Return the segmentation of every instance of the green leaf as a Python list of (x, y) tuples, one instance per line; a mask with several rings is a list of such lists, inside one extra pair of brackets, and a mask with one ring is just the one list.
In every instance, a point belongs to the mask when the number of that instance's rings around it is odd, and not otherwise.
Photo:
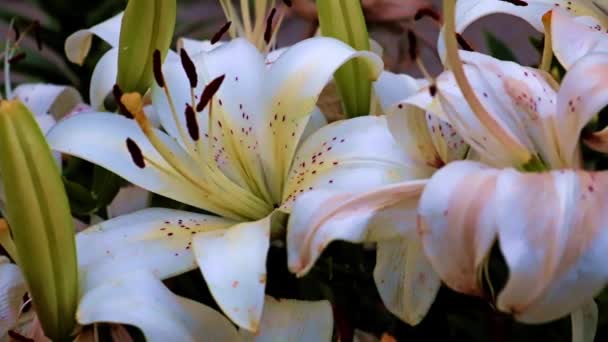
[(504, 61), (510, 61), (518, 63), (518, 61), (511, 49), (501, 40), (493, 34), (489, 32), (485, 31), (484, 36), (485, 41), (488, 48), (491, 56)]

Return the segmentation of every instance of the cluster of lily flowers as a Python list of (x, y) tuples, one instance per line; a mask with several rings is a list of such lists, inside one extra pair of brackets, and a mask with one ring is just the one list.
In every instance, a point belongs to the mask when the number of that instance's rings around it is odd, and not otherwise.
[[(268, 29), (266, 1), (240, 20), (229, 0), (221, 3), (231, 23), (222, 29), (232, 37), (229, 41), (180, 39), (177, 51), (151, 52), (149, 61), (138, 61), (139, 68), (153, 70), (154, 81), (147, 92), (128, 92), (116, 86), (123, 13), (87, 30), (76, 31), (66, 42), (66, 54), (72, 62), (83, 63), (95, 34), (113, 47), (99, 61), (92, 76), (89, 105), (84, 105), (75, 89), (44, 84), (22, 85), (11, 91), (10, 82), (0, 108), (0, 125), (12, 107), (25, 105), (33, 114), (53, 151), (87, 160), (114, 173), (136, 187), (135, 196), (152, 192), (201, 210), (196, 212), (159, 208), (136, 208), (86, 228), (76, 233), (77, 295), (73, 313), (78, 327), (60, 321), (56, 331), (67, 330), (79, 340), (94, 339), (95, 330), (83, 328), (100, 322), (137, 326), (149, 341), (184, 340), (331, 340), (334, 327), (331, 302), (273, 298), (265, 294), (268, 250), (273, 242), (286, 246), (289, 270), (298, 276), (306, 275), (331, 241), (374, 242), (378, 253), (373, 277), (384, 305), (397, 317), (414, 326), (423, 320), (442, 284), (467, 295), (490, 297), (498, 309), (525, 323), (542, 323), (571, 315), (574, 341), (593, 341), (599, 313), (593, 299), (608, 283), (608, 231), (603, 227), (608, 211), (608, 175), (583, 160), (582, 146), (608, 154), (608, 130), (587, 129), (608, 102), (608, 16), (596, 0), (550, 1), (448, 0), (444, 2), (444, 20), (438, 46), (446, 70), (434, 78), (419, 79), (383, 70), (382, 57), (371, 51), (359, 51), (335, 38), (314, 37), (277, 51), (273, 49), (277, 29)], [(22, 271), (32, 250), (19, 250), (19, 218), (11, 214), (11, 202), (26, 196), (8, 192), (8, 183), (20, 177), (3, 161), (0, 172), (4, 182), (0, 242), (10, 257), (0, 259), (0, 340), (18, 335), (43, 341), (54, 327), (31, 314), (24, 314), (23, 294), (30, 290), (36, 311), (70, 299), (59, 294), (49, 302), (37, 301), (36, 288), (51, 285), (31, 283), (35, 276)], [(457, 36), (479, 18), (496, 12), (519, 16), (545, 35), (543, 60), (536, 69), (459, 48)], [(355, 60), (372, 81), (370, 115), (327, 123), (316, 101), (339, 68)], [(199, 268), (220, 311), (172, 293), (161, 281)], [(488, 275), (492, 248), (497, 246), (509, 271), (505, 285), (494, 290)], [(105, 111), (104, 99), (113, 92), (121, 114)], [(551, 71), (554, 56), (566, 71), (563, 77)], [(127, 334), (116, 325), (115, 338)]]

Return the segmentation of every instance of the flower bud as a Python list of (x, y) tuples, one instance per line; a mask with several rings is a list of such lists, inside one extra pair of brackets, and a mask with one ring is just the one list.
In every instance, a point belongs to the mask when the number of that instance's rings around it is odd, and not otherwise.
[[(348, 44), (356, 50), (369, 50), (370, 46), (368, 33), (360, 1), (344, 0), (317, 0), (318, 15), (322, 35), (339, 39)], [(334, 75), (342, 100), (345, 112), (348, 117), (362, 116), (370, 114), (371, 92), (371, 80), (363, 61), (352, 60), (341, 67)]]
[(73, 331), (78, 295), (78, 277), (74, 228), (67, 197), (56, 162), (46, 141), (30, 110), (18, 100), (0, 101), (0, 176), (6, 200), (5, 214), (12, 233), (15, 258), (19, 265), (29, 288), (31, 297), (45, 334), (54, 341), (68, 340)]
[(169, 50), (174, 31), (176, 16), (176, 0), (129, 0), (123, 16), (120, 35), (117, 83), (124, 92), (136, 92), (145, 93), (153, 81), (153, 54), (155, 50), (159, 50), (164, 58)]

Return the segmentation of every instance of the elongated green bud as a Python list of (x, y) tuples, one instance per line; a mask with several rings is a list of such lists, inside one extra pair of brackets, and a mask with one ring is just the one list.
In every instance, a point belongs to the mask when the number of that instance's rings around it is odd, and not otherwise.
[(28, 108), (19, 101), (0, 101), (0, 177), (4, 188), (6, 203), (6, 216), (12, 233), (17, 260), (27, 283), (39, 319), (46, 335), (54, 341), (68, 340), (73, 331), (78, 295), (77, 265), (74, 227), (67, 198), (57, 165), (42, 133)]
[[(321, 33), (325, 36), (336, 38), (348, 44), (356, 50), (370, 50), (369, 37), (360, 1), (350, 0), (317, 0), (317, 4)], [(366, 115), (370, 114), (371, 92), (371, 83), (364, 62), (357, 60), (352, 60), (341, 67), (334, 75), (346, 114), (350, 117)]]
[(124, 92), (136, 92), (145, 93), (153, 81), (153, 54), (155, 50), (160, 50), (163, 60), (166, 55), (170, 46), (174, 31), (176, 16), (176, 0), (129, 0), (123, 16), (120, 35), (117, 83)]

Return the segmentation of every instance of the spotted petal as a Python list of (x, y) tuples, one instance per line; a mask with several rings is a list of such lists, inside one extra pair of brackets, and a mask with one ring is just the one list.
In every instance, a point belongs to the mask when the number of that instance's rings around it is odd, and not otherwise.
[(163, 279), (183, 273), (197, 267), (192, 250), (192, 238), (197, 233), (226, 228), (234, 224), (234, 222), (218, 217), (166, 209), (151, 208), (115, 218), (90, 227), (77, 235), (77, 249), (81, 275), (81, 288), (85, 291), (94, 287), (110, 279), (139, 270), (146, 270), (154, 274), (157, 278)]
[[(608, 53), (596, 53), (588, 56), (578, 61), (569, 71), (562, 82), (558, 96), (557, 111), (558, 115), (557, 124), (557, 132), (560, 138), (558, 141), (560, 152), (565, 160), (570, 161), (570, 165), (578, 165), (580, 156), (578, 148), (578, 141), (583, 128), (608, 102), (608, 86), (605, 81), (608, 74)], [(601, 151), (603, 138), (601, 134), (590, 139), (592, 145)]]
[(406, 179), (422, 178), (428, 175), (428, 168), (421, 166), (410, 160), (392, 138), (388, 129), (385, 117), (367, 116), (333, 123), (322, 128), (308, 138), (299, 149), (295, 157), (283, 194), (282, 209), (288, 212), (298, 196), (307, 191), (326, 187), (330, 189), (354, 192), (370, 190), (377, 186), (393, 183)]
[(88, 54), (91, 47), (92, 37), (94, 35), (98, 36), (113, 47), (117, 46), (119, 41), (120, 31), (123, 13), (122, 12), (117, 15), (101, 23), (86, 29), (79, 30), (69, 36), (65, 42), (65, 50), (68, 60), (81, 66)]
[(277, 299), (267, 296), (265, 300), (264, 309), (259, 333), (255, 335), (245, 330), (240, 331), (243, 341), (269, 342), (274, 341), (330, 341), (332, 336), (333, 324), (333, 318), (331, 304), (327, 301), (322, 301), (312, 302), (296, 300), (281, 299)]
[(534, 174), (517, 172), (512, 169), (497, 171), (472, 162), (454, 162), (436, 173), (427, 186), (421, 200), (421, 233), (426, 254), (441, 277), (450, 287), (465, 293), (482, 294), (476, 275), (496, 238), (509, 270), (508, 281), (498, 296), (497, 306), (500, 310), (514, 314), (517, 320), (529, 323), (539, 323), (556, 319), (572, 312), (595, 296), (608, 283), (608, 270), (605, 266), (606, 251), (602, 247), (608, 239), (607, 229), (603, 229), (606, 198), (605, 185), (608, 179), (606, 174), (568, 171)]
[(264, 218), (254, 222), (241, 223), (223, 231), (218, 230), (199, 234), (194, 238), (193, 243), (197, 262), (214, 298), (222, 310), (231, 320), (244, 329), (254, 332), (258, 331), (264, 304), (264, 294), (266, 283), (266, 259), (270, 241), (270, 229), (273, 221), (279, 218), (282, 214), (277, 211)]
[(156, 277), (145, 271), (138, 270), (116, 279), (106, 281), (84, 293), (79, 305), (76, 318), (80, 324), (107, 323), (117, 323), (131, 325), (141, 329), (147, 341), (198, 341), (202, 338), (214, 341), (238, 341), (239, 337), (235, 328), (226, 318), (216, 311), (197, 302), (173, 294)]
[(567, 69), (571, 68), (573, 64), (581, 58), (592, 53), (603, 52), (608, 52), (608, 35), (597, 20), (591, 17), (572, 17), (559, 10), (554, 10), (551, 14), (551, 33), (553, 50), (560, 63)]

